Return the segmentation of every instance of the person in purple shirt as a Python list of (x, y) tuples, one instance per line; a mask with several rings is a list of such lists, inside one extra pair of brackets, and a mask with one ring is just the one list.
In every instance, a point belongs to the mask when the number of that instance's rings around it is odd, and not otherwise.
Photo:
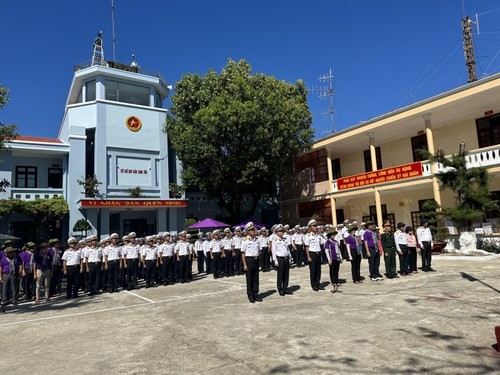
[(7, 247), (5, 250), (5, 257), (0, 260), (0, 281), (2, 283), (2, 298), (1, 307), (4, 312), (5, 310), (4, 306), (9, 303), (9, 295), (11, 296), (10, 301), (13, 305), (17, 305), (19, 290), (19, 278), (24, 275), (24, 270), (23, 263), (20, 257), (16, 254), (15, 249), (11, 247)]
[(362, 283), (363, 280), (360, 274), (360, 269), (362, 258), (362, 243), (360, 239), (356, 236), (356, 232), (358, 229), (358, 227), (354, 225), (348, 225), (348, 235), (345, 239), (346, 245), (351, 257), (351, 269), (352, 279), (355, 284)]
[(49, 240), (49, 244), (50, 248), (49, 251), (52, 257), (52, 270), (51, 279), (50, 296), (57, 296), (61, 295), (62, 281), (63, 277), (62, 264), (62, 257), (64, 250), (60, 241), (56, 238)]
[(364, 234), (364, 243), (369, 263), (370, 279), (373, 281), (384, 280), (379, 272), (380, 263), (379, 240), (378, 234), (375, 230), (375, 224), (369, 220), (365, 225), (367, 229)]
[(25, 274), (22, 279), (22, 283), (24, 295), (24, 300), (27, 301), (33, 299), (35, 290), (34, 273), (34, 257), (35, 245), (33, 242), (29, 242), (23, 247), (23, 251), (18, 255), (22, 258)]

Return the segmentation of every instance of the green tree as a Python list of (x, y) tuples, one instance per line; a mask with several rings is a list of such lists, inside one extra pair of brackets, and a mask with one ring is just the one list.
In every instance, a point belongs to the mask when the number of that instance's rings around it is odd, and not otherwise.
[[(6, 142), (13, 139), (17, 136), (17, 127), (14, 125), (6, 125), (0, 121), (0, 150), (6, 149)], [(2, 109), (9, 100), (8, 89), (4, 87), (0, 84), (0, 109)], [(0, 180), (0, 192), (4, 192), (10, 185), (10, 182), (4, 178), (4, 179)]]
[(442, 148), (434, 155), (426, 151), (422, 151), (422, 154), (431, 161), (441, 163), (444, 168), (442, 172), (435, 174), (442, 188), (449, 188), (456, 194), (455, 199), (455, 205), (450, 208), (443, 209), (443, 213), (451, 218), (459, 230), (470, 230), (474, 221), (484, 216), (485, 212), (491, 210), (498, 210), (498, 202), (492, 199), (489, 187), (491, 177), (485, 167), (467, 167), (467, 156), (470, 154), (465, 150), (465, 146), (462, 142), (459, 152), (447, 158)]
[(306, 149), (312, 141), (311, 115), (306, 100), (307, 92), (302, 81), (291, 84), (263, 74), (252, 74), (252, 67), (244, 59), (237, 62), (230, 60), (220, 74), (212, 70), (205, 75), (187, 74), (177, 83), (165, 129), (183, 166), (182, 178), (184, 186), (196, 186), (210, 198), (216, 198), (220, 206), (228, 210), (234, 222), (241, 220), (243, 194), (249, 193), (253, 200), (248, 216), (252, 215), (261, 197), (266, 194), (276, 194), (277, 183), (291, 172), (290, 167), (298, 153)]

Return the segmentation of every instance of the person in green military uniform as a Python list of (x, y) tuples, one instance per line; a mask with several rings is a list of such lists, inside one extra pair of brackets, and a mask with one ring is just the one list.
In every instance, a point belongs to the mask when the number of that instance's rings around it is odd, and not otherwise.
[(389, 221), (385, 221), (383, 225), (383, 229), (384, 231), (381, 235), (381, 241), (384, 253), (384, 260), (386, 272), (386, 277), (390, 279), (397, 278), (399, 277), (396, 271), (396, 246), (392, 230), (392, 226)]

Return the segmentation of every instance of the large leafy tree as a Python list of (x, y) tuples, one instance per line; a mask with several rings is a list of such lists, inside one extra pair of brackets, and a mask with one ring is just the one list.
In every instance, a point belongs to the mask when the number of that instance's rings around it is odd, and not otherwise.
[[(15, 125), (6, 125), (0, 121), (0, 150), (6, 149), (6, 142), (14, 138), (17, 134), (17, 129)], [(9, 100), (8, 92), (9, 93), (8, 89), (4, 87), (0, 83), (0, 109), (2, 109)], [(5, 192), (6, 188), (10, 186), (10, 182), (3, 178), (0, 182), (0, 192)]]
[(177, 83), (170, 110), (171, 115), (167, 116), (166, 131), (183, 166), (182, 177), (184, 186), (196, 186), (211, 198), (216, 198), (221, 206), (229, 212), (233, 221), (241, 220), (243, 195), (249, 193), (253, 201), (247, 216), (252, 216), (257, 204), (263, 195), (276, 193), (277, 182), (290, 173), (290, 166), (298, 153), (306, 149), (312, 141), (311, 115), (306, 100), (306, 90), (302, 81), (291, 84), (263, 74), (252, 74), (252, 67), (244, 60), (236, 61), (230, 60), (220, 74), (211, 70), (203, 76), (196, 74), (187, 74)]

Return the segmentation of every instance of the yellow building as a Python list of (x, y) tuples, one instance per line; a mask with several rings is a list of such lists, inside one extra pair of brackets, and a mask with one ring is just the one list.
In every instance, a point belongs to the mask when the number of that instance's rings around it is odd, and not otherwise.
[[(426, 200), (434, 199), (445, 208), (454, 205), (453, 192), (440, 189), (435, 175), (441, 166), (422, 159), (418, 150), (427, 149), (432, 153), (442, 148), (446, 155), (458, 152), (462, 141), (469, 152), (468, 166), (486, 166), (493, 177), (490, 189), (496, 199), (500, 199), (500, 173), (500, 73), (397, 110), (315, 141), (311, 150), (299, 157), (294, 166), (296, 174), (292, 181), (281, 185), (281, 212), (283, 222), (304, 223), (313, 215), (319, 215), (325, 223), (339, 224), (345, 219), (362, 221), (373, 220), (380, 228), (384, 219), (417, 225), (421, 206)], [(480, 225), (488, 223), (494, 226), (500, 223), (498, 212), (488, 212)]]

